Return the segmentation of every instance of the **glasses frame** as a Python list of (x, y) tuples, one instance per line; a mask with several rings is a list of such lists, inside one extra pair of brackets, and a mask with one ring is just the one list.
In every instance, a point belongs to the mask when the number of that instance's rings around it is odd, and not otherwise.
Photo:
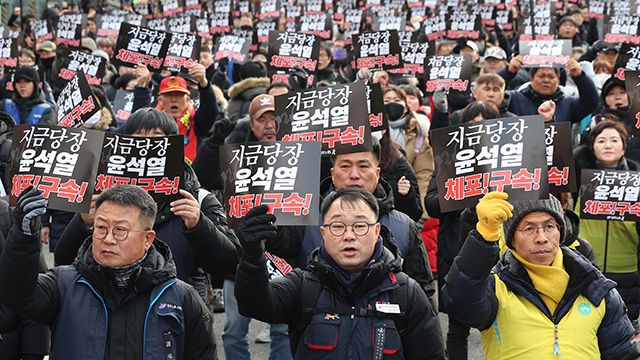
[[(104, 240), (107, 236), (110, 231), (112, 235), (115, 240), (119, 241), (123, 241), (127, 240), (130, 232), (133, 232), (148, 231), (152, 229), (146, 228), (137, 229), (131, 230), (127, 229), (121, 226), (117, 226), (112, 228), (105, 227), (107, 226), (98, 225), (91, 228), (92, 236), (97, 239), (100, 240)], [(124, 229), (126, 232), (125, 238), (121, 239), (116, 236), (116, 228)], [(104, 228), (106, 231), (105, 235), (101, 237), (97, 235), (95, 231), (96, 231), (97, 228)]]
[[(556, 235), (554, 234), (548, 234), (547, 231), (544, 226), (539, 226), (534, 228), (536, 228), (535, 234), (533, 236), (529, 237), (524, 233), (524, 229), (517, 229), (514, 231), (520, 231), (522, 235), (525, 239), (530, 240), (535, 239), (538, 235), (540, 229), (543, 229), (543, 234), (548, 238), (552, 238), (553, 235)], [(560, 234), (561, 228), (560, 224), (556, 223), (553, 223), (553, 224), (558, 232), (558, 234)]]
[[(362, 220), (358, 220), (349, 225), (341, 221), (334, 221), (328, 224), (323, 224), (322, 227), (328, 227), (330, 232), (333, 236), (341, 236), (345, 234), (347, 230), (348, 227), (351, 227), (352, 232), (357, 236), (363, 236), (367, 235), (370, 230), (371, 226), (373, 226), (377, 224), (378, 223), (367, 223), (366, 221)], [(358, 234), (353, 226), (358, 223), (362, 223), (367, 225), (367, 230), (362, 234)], [(341, 223), (340, 224), (344, 225), (344, 230), (342, 233), (338, 234), (334, 233), (333, 228), (332, 230), (332, 225), (337, 223)]]

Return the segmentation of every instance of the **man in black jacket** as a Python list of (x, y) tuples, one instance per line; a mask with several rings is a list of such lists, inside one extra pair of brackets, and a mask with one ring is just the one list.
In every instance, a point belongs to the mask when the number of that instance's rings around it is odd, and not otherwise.
[(159, 358), (216, 359), (216, 349), (212, 318), (205, 305), (192, 287), (176, 278), (176, 271), (169, 248), (162, 241), (156, 240), (152, 228), (157, 209), (154, 201), (147, 192), (136, 186), (124, 185), (105, 190), (96, 201), (95, 225), (92, 230), (92, 236), (86, 239), (73, 265), (54, 268), (45, 275), (38, 277), (37, 266), (40, 250), (38, 233), (41, 226), (39, 219), (46, 209), (47, 201), (41, 192), (30, 185), (19, 196), (14, 214), (16, 222), (12, 227), (0, 260), (0, 302), (19, 314), (50, 326), (54, 335), (50, 359), (128, 359)]
[[(401, 261), (397, 248), (392, 250), (383, 245), (383, 237), (392, 237), (387, 229), (377, 222), (379, 209), (375, 198), (369, 191), (355, 187), (346, 187), (328, 195), (321, 205), (323, 245), (314, 251), (311, 262), (306, 270), (296, 269), (284, 276), (269, 281), (264, 254), (265, 242), (276, 238), (275, 216), (267, 213), (267, 206), (263, 205), (250, 210), (244, 218), (237, 230), (242, 246), (242, 259), (237, 271), (235, 292), (241, 313), (268, 322), (288, 322), (294, 332), (292, 346), (296, 359), (321, 358), (340, 358), (377, 359), (381, 357), (415, 359), (445, 359), (442, 337), (433, 309), (416, 282), (401, 271)], [(303, 315), (303, 309), (309, 309), (306, 321), (300, 324), (299, 320)], [(320, 283), (315, 291), (305, 291), (311, 288), (310, 282)]]

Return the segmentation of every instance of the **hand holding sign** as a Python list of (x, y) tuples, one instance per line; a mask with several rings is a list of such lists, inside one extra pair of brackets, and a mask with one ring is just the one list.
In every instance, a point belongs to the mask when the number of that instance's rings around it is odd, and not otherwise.
[(500, 229), (500, 222), (504, 221), (513, 216), (512, 211), (515, 208), (507, 202), (508, 194), (504, 192), (497, 191), (493, 191), (484, 196), (481, 201), (477, 204), (476, 209), (478, 220), (476, 227), (477, 230), (486, 241), (496, 241), (499, 239)]
[(274, 223), (276, 219), (275, 215), (267, 213), (269, 209), (267, 205), (260, 205), (252, 209), (244, 216), (239, 225), (236, 232), (240, 241), (242, 247), (243, 257), (257, 257), (264, 253), (265, 247), (265, 240), (275, 239), (277, 227)]
[(519, 70), (523, 68), (524, 64), (524, 58), (520, 55), (516, 55), (510, 62), (508, 67), (508, 71), (513, 74), (517, 73)]
[(143, 64), (139, 64), (137, 68), (134, 70), (133, 74), (136, 76), (137, 86), (142, 87), (146, 87), (149, 83), (151, 79), (151, 74), (147, 67)]
[(580, 64), (575, 59), (571, 58), (567, 63), (566, 68), (569, 72), (572, 77), (576, 77), (580, 75), (581, 75), (582, 72)]
[(95, 207), (96, 199), (98, 198), (99, 194), (93, 194), (92, 197), (89, 212), (87, 213), (81, 213), (80, 215), (85, 227), (88, 229), (92, 228), (94, 225), (95, 211)]
[(192, 194), (184, 190), (180, 189), (180, 194), (185, 198), (174, 201), (170, 203), (171, 209), (174, 215), (181, 217), (184, 222), (185, 226), (188, 230), (192, 230), (196, 226), (200, 219), (200, 206), (198, 202)]
[(207, 87), (208, 83), (208, 81), (206, 77), (206, 71), (205, 67), (201, 64), (197, 63), (194, 63), (189, 69), (189, 75), (193, 76), (198, 82), (200, 87), (203, 88)]

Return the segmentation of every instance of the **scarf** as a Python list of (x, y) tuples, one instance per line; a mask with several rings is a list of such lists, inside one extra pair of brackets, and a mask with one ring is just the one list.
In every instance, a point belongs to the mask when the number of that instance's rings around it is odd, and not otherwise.
[(407, 120), (407, 116), (402, 118), (394, 121), (389, 121), (389, 128), (391, 139), (398, 144), (401, 148), (405, 149), (406, 144), (405, 141), (405, 135), (404, 131), (402, 127)]
[[(190, 102), (187, 104), (187, 108), (182, 116), (176, 120), (179, 130), (179, 134), (184, 135), (184, 161), (191, 165), (196, 156), (197, 148), (197, 138), (194, 131), (191, 131), (194, 123), (195, 110), (193, 106)], [(159, 104), (155, 107), (160, 110), (163, 110), (163, 106)]]
[(566, 290), (570, 278), (564, 268), (563, 261), (563, 253), (559, 249), (553, 262), (550, 266), (533, 264), (525, 260), (515, 251), (510, 251), (514, 256), (524, 267), (528, 273), (533, 283), (534, 288), (537, 290), (540, 296), (552, 314), (554, 313)]
[[(327, 253), (324, 243), (321, 246), (320, 253), (321, 257), (328, 262), (335, 271), (339, 280), (346, 288), (350, 290), (354, 288), (359, 282), (361, 278), (362, 272), (357, 275), (353, 275), (349, 273), (337, 264), (335, 260)], [(382, 239), (380, 236), (377, 241), (375, 246), (373, 255), (368, 263), (364, 268), (368, 267), (374, 263), (381, 257), (383, 248), (382, 247)]]
[[(113, 272), (117, 287), (119, 292), (122, 292), (127, 286), (132, 274), (140, 267), (147, 255), (146, 251), (141, 258), (135, 262), (131, 264), (117, 267), (109, 267)], [(104, 266), (106, 265), (101, 264), (94, 256), (94, 260), (100, 265)]]

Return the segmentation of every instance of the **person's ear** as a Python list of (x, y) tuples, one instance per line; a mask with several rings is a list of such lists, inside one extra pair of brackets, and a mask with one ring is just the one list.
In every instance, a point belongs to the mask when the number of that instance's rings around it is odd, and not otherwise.
[(155, 232), (154, 230), (148, 230), (145, 236), (144, 245), (145, 251), (149, 249), (155, 238), (156, 233)]

